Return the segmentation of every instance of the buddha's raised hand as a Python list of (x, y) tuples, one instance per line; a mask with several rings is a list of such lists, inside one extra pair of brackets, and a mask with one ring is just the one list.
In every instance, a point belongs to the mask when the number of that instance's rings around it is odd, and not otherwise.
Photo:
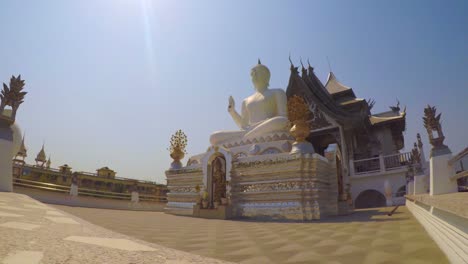
[(234, 110), (235, 110), (235, 102), (232, 96), (230, 96), (229, 99), (228, 112), (230, 112)]

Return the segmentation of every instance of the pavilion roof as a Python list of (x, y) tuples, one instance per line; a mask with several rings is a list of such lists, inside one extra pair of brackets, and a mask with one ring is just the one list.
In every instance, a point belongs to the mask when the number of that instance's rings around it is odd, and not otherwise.
[(17, 154), (18, 156), (27, 157), (27, 148), (26, 150), (24, 139), (25, 141), (25, 137), (23, 135), (21, 146)]
[[(365, 124), (370, 126), (367, 116), (369, 112), (366, 101), (363, 105), (364, 109), (357, 111), (349, 111), (341, 107), (343, 107), (323, 84), (315, 74), (312, 67), (309, 66), (307, 71), (303, 66), (302, 71), (302, 76), (299, 75), (297, 68), (291, 65), (291, 74), (286, 94), (287, 92), (288, 97), (296, 94), (303, 97), (308, 101), (313, 101), (321, 110), (332, 118), (344, 124), (352, 124), (361, 125)], [(364, 99), (356, 99), (353, 93), (346, 100), (354, 99), (355, 100), (349, 103), (362, 102)], [(352, 91), (351, 89), (341, 91)], [(335, 82), (332, 77), (332, 82)]]
[(39, 153), (37, 154), (36, 161), (46, 162), (47, 159), (44, 148), (44, 145), (43, 145)]
[(325, 87), (330, 94), (334, 94), (345, 91), (350, 90), (351, 90), (351, 88), (347, 86), (346, 86), (339, 82), (333, 72), (330, 72), (328, 76), (327, 81), (325, 85)]

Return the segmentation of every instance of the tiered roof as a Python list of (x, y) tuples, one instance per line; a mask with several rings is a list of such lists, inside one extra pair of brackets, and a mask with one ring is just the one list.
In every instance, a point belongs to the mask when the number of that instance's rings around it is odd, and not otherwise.
[(399, 122), (397, 130), (405, 131), (405, 120), (406, 110), (399, 112), (399, 107), (393, 107), (392, 111), (376, 114), (371, 113), (372, 104), (361, 98), (356, 98), (352, 88), (339, 82), (334, 73), (330, 71), (325, 87), (315, 74), (310, 64), (307, 70), (302, 66), (302, 74), (300, 75), (297, 68), (291, 62), (291, 73), (288, 87), (286, 92), (288, 97), (296, 94), (303, 97), (309, 102), (313, 102), (326, 114), (346, 127), (354, 126), (359, 127), (369, 128), (376, 125), (387, 124), (390, 122)]
[(40, 162), (46, 162), (47, 160), (44, 148), (44, 145), (42, 145), (42, 147), (39, 153), (38, 153), (36, 158), (35, 161)]
[(25, 135), (23, 135), (21, 146), (17, 154), (17, 156), (22, 157), (27, 157), (27, 150), (25, 146)]

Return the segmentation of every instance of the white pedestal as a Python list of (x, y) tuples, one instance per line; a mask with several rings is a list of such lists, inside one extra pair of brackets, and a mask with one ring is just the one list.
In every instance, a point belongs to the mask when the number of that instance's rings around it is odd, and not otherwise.
[(131, 202), (134, 203), (138, 203), (139, 201), (139, 193), (134, 191), (134, 192), (131, 193)]
[(11, 192), (13, 191), (12, 162), (13, 142), (5, 139), (0, 139), (0, 191)]
[(306, 154), (311, 154), (315, 153), (313, 146), (310, 142), (294, 142), (292, 145), (291, 154), (299, 153)]
[(418, 176), (414, 176), (414, 189), (413, 193), (416, 194), (428, 193), (427, 192), (427, 176), (425, 175), (416, 175)]
[(448, 161), (452, 158), (452, 154), (451, 153), (447, 154), (430, 157), (430, 195), (436, 195), (441, 194), (458, 192), (457, 181), (450, 180), (450, 177), (454, 174), (453, 167), (449, 166)]
[(71, 184), (70, 192), (70, 196), (76, 197), (77, 195), (78, 197), (78, 186), (75, 184)]
[(386, 205), (389, 206), (393, 206), (393, 202), (392, 198), (387, 198), (386, 201)]
[(407, 194), (409, 195), (413, 195), (414, 193), (414, 181), (410, 181), (412, 182), (408, 182), (407, 187)]

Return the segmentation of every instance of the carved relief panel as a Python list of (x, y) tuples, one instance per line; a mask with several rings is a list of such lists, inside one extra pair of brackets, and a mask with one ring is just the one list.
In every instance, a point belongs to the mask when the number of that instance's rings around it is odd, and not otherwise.
[(327, 119), (325, 115), (314, 102), (308, 102), (310, 113), (310, 117), (311, 129), (314, 130), (331, 126), (332, 125)]

